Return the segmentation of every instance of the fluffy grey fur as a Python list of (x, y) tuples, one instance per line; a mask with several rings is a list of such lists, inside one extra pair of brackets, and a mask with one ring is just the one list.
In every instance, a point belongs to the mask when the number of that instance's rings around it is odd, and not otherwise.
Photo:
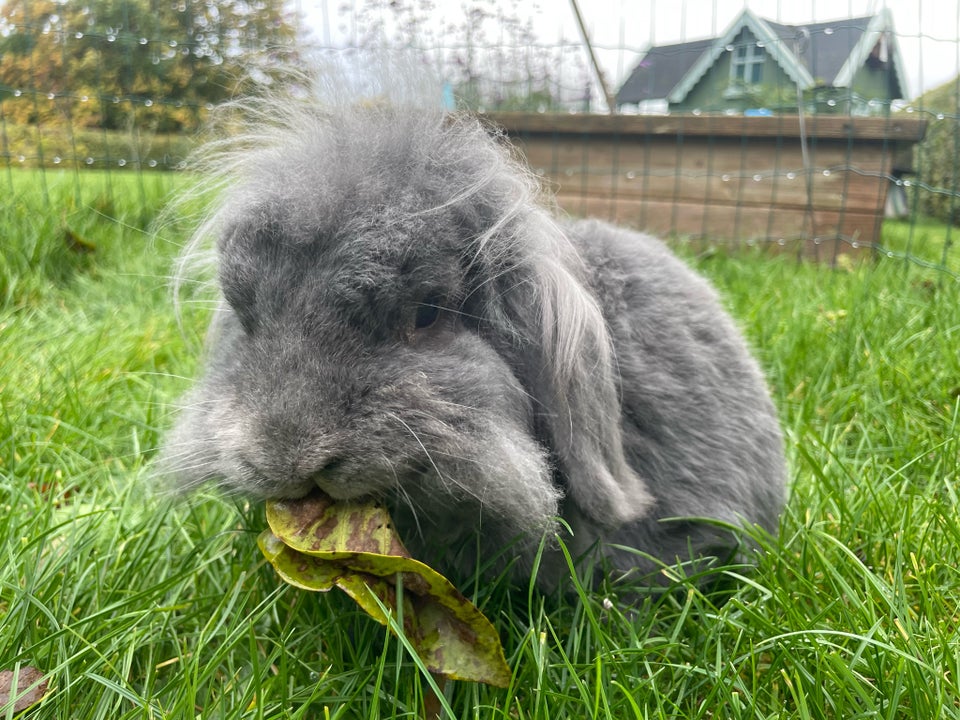
[[(391, 504), (401, 537), (419, 554), (456, 574), (437, 549), (464, 547), (468, 562), (496, 555), (511, 541), (522, 572), (529, 572), (540, 539), (561, 517), (573, 532), (564, 539), (578, 553), (594, 546), (620, 570), (652, 571), (657, 563), (733, 550), (733, 536), (690, 517), (775, 529), (784, 494), (783, 440), (760, 371), (712, 289), (655, 239), (595, 221), (560, 222), (542, 206), (536, 184), (499, 138), (475, 119), (392, 103), (320, 103), (307, 100), (257, 106), (252, 130), (212, 146), (208, 164), (216, 169), (222, 197), (194, 240), (194, 249), (215, 235), (218, 284), (223, 297), (212, 325), (207, 365), (167, 441), (161, 466), (189, 487), (209, 480), (253, 498), (298, 498), (317, 486), (336, 499), (381, 497)], [(540, 581), (549, 587), (560, 576), (560, 551), (548, 544)]]

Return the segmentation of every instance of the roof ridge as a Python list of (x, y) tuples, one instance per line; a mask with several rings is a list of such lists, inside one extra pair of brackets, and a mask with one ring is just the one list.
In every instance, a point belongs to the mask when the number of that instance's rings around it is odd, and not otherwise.
[[(858, 16), (811, 23), (784, 23), (759, 16), (751, 12), (755, 18), (769, 26), (775, 26), (794, 29), (835, 26), (840, 23), (847, 23), (855, 21), (870, 21), (877, 17), (880, 13), (869, 15)], [(682, 47), (699, 43), (711, 43), (722, 37), (723, 33), (702, 37), (696, 39), (664, 44), (651, 44), (646, 51), (671, 47)], [(735, 20), (740, 18), (739, 14)]]

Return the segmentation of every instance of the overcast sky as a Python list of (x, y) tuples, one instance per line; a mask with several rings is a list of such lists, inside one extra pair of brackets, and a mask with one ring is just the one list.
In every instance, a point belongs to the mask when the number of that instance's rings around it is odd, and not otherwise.
[[(874, 14), (884, 7), (891, 9), (907, 72), (909, 91), (912, 96), (943, 83), (960, 74), (960, 0), (579, 0), (581, 10), (608, 80), (616, 87), (623, 81), (647, 46), (705, 38), (721, 34), (744, 7), (748, 7), (761, 17), (789, 24), (827, 21)], [(500, 0), (508, 13), (531, 17), (539, 39), (549, 43), (564, 37), (567, 41), (580, 37), (569, 0), (540, 0), (533, 2)], [(336, 45), (346, 41), (338, 29), (344, 17), (337, 14), (342, 7), (370, 5), (367, 0), (296, 0), (307, 26), (319, 41), (327, 37)], [(463, 14), (464, 0), (434, 0), (436, 26), (456, 22)]]

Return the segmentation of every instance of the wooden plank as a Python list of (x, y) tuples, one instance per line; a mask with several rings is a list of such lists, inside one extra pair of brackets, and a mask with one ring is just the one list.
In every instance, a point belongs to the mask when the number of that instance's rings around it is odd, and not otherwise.
[[(573, 173), (567, 176), (548, 176), (545, 183), (553, 192), (628, 199), (652, 199), (697, 202), (709, 204), (776, 205), (780, 207), (804, 207), (808, 204), (807, 185), (803, 176), (797, 175), (792, 180), (783, 176), (767, 177), (756, 180), (751, 178), (706, 176), (645, 176), (630, 178), (616, 176)], [(875, 211), (881, 207), (886, 195), (887, 180), (850, 172), (834, 172), (828, 178), (816, 173), (813, 178), (811, 200), (814, 205), (839, 208), (844, 207), (864, 211)]]
[[(799, 143), (779, 143), (774, 140), (744, 140), (740, 142), (719, 141), (709, 142), (702, 138), (693, 138), (678, 142), (654, 138), (647, 142), (638, 142), (634, 139), (570, 138), (529, 137), (516, 139), (517, 147), (532, 167), (553, 170), (570, 167), (613, 168), (619, 171), (648, 169), (652, 167), (674, 168), (679, 167), (715, 172), (731, 171), (737, 168), (750, 168), (751, 172), (780, 167), (803, 168), (803, 154)], [(809, 148), (810, 163), (815, 166), (824, 167), (855, 164), (870, 171), (885, 171), (891, 164), (889, 156), (871, 146), (864, 147), (822, 140)]]
[[(646, 115), (606, 115), (514, 112), (494, 112), (483, 115), (487, 121), (502, 128), (511, 136), (523, 137), (527, 135), (549, 134), (626, 136), (647, 135), (663, 136), (770, 137), (800, 137), (800, 118), (796, 115), (780, 115), (769, 117), (677, 114), (660, 116)], [(884, 117), (853, 117), (841, 115), (810, 115), (803, 120), (807, 137), (874, 141), (881, 144), (914, 143), (923, 139), (927, 125), (927, 120), (905, 113), (899, 113)]]
[(561, 208), (573, 216), (596, 217), (659, 235), (689, 236), (746, 243), (771, 242), (775, 244), (784, 244), (801, 239), (821, 238), (827, 240), (842, 236), (866, 245), (878, 241), (881, 217), (876, 214), (829, 210), (815, 210), (811, 219), (803, 208), (791, 209), (712, 205), (690, 202), (641, 201), (569, 195), (558, 195), (557, 200)]
[[(728, 173), (750, 175), (755, 173), (768, 174), (779, 171), (802, 172), (804, 165), (800, 147), (786, 148), (770, 143), (736, 146), (690, 142), (678, 146), (671, 143), (658, 143), (647, 146), (624, 143), (614, 144), (597, 141), (574, 143), (561, 142), (553, 143), (545, 139), (517, 143), (524, 158), (534, 170), (554, 173), (589, 168), (594, 172), (647, 173), (658, 169), (669, 172), (679, 169), (683, 171), (716, 174)], [(854, 167), (863, 172), (888, 173), (890, 168), (890, 155), (869, 148), (864, 151), (850, 151), (839, 146), (822, 144), (809, 150), (810, 165), (818, 169), (842, 167)]]
[(745, 241), (772, 237), (800, 235), (804, 219), (802, 211), (791, 211), (780, 216), (787, 233), (780, 233), (771, 220), (773, 214), (770, 208), (749, 208), (730, 205), (710, 206), (693, 202), (666, 202), (657, 200), (637, 201), (560, 195), (557, 200), (565, 210), (576, 216), (597, 217), (659, 235), (702, 236), (717, 239)]

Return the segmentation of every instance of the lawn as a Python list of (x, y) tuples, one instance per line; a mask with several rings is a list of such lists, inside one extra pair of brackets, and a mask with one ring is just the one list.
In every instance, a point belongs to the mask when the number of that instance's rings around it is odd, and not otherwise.
[[(30, 718), (414, 718), (420, 713), (428, 684), (399, 642), (339, 594), (314, 595), (281, 586), (255, 545), (264, 509), (206, 493), (182, 503), (155, 491), (149, 467), (178, 395), (188, 387), (201, 349), (206, 305), (187, 301), (177, 322), (167, 281), (183, 232), (174, 222), (153, 233), (150, 225), (180, 179), (175, 175), (11, 171), (0, 219), (0, 671), (34, 666), (47, 676), (47, 696), (28, 713)], [(705, 593), (678, 578), (674, 592), (627, 607), (620, 600), (629, 588), (611, 586), (558, 599), (500, 583), (469, 583), (462, 588), (497, 625), (514, 677), (508, 690), (452, 682), (443, 699), (455, 717), (484, 719), (629, 718), (960, 718), (960, 453), (960, 285), (951, 274), (889, 256), (832, 269), (756, 252), (705, 252), (699, 247), (680, 251), (716, 283), (758, 351), (783, 420), (791, 469), (791, 495), (777, 541), (767, 541), (755, 572), (731, 566), (732, 591)], [(931, 242), (930, 259), (942, 254), (943, 226), (891, 224), (887, 245), (903, 250)], [(0, 717), (16, 717), (11, 704)]]

